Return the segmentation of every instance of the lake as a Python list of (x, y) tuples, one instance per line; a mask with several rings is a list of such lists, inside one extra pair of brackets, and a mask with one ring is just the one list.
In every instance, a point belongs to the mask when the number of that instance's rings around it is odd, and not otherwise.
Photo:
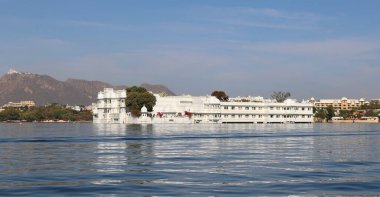
[(93, 195), (98, 196), (204, 196), (267, 195), (380, 195), (380, 124), (283, 124), (279, 125), (239, 124), (189, 125), (191, 124), (130, 125), (78, 123), (0, 123), (0, 196), (50, 196), (54, 195), (65, 196)]

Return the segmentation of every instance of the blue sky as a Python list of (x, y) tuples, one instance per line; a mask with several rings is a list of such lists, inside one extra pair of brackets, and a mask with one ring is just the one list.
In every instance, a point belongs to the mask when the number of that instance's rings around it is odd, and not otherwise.
[(138, 85), (144, 82), (162, 84), (167, 86), (178, 94), (187, 93), (197, 95), (205, 95), (216, 89), (224, 90), (232, 96), (240, 95), (269, 96), (274, 90), (290, 91), (295, 98), (339, 98), (344, 96), (351, 97), (380, 98), (380, 0), (321, 0), (317, 1), (295, 0), (207, 0), (194, 0), (190, 1), (170, 0), (131, 1), (77, 0), (54, 1), (48, 0), (0, 0), (0, 73), (4, 73), (11, 68), (22, 71), (51, 75), (57, 79), (78, 78), (90, 80), (99, 80), (119, 85)]

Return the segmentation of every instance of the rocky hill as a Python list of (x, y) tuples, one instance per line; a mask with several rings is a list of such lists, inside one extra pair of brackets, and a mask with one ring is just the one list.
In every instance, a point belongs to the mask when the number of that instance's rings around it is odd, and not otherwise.
[(141, 86), (154, 93), (160, 93), (164, 92), (168, 94), (169, 95), (175, 95), (175, 93), (173, 92), (165, 86), (157, 84), (153, 84), (143, 83)]
[[(127, 86), (116, 86), (106, 83), (98, 81), (91, 81), (76, 79), (69, 79), (65, 81), (59, 81), (47, 75), (43, 75), (28, 73), (23, 73), (12, 70), (0, 78), (0, 106), (10, 101), (15, 102), (23, 100), (31, 100), (35, 101), (37, 105), (44, 105), (48, 103), (56, 103), (74, 105), (88, 105), (96, 100), (97, 93), (105, 88), (109, 88), (110, 87), (118, 89), (124, 88)], [(174, 95), (174, 93), (164, 86), (160, 85), (153, 85), (144, 83), (142, 86), (155, 93), (165, 92), (170, 95)]]

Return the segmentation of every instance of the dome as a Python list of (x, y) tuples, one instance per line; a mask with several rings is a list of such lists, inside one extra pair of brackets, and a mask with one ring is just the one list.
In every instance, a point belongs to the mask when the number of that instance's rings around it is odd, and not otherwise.
[(141, 109), (142, 114), (143, 113), (147, 113), (147, 107), (146, 109), (145, 104)]

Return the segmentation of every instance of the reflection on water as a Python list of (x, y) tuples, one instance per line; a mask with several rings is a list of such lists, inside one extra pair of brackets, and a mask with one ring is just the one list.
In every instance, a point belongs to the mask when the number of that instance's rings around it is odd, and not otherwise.
[(119, 195), (250, 195), (329, 194), (356, 195), (361, 194), (379, 194), (380, 176), (380, 128), (378, 124), (334, 124), (272, 125), (149, 125), (89, 124), (0, 124), (0, 194), (9, 195), (50, 195), (59, 193), (65, 195), (90, 195), (94, 194)]
[[(144, 142), (143, 139), (147, 137), (149, 138), (153, 137), (152, 125), (131, 125), (109, 124), (95, 124), (94, 131), (99, 135), (104, 135), (108, 137), (114, 137), (111, 139), (120, 139), (118, 140), (112, 140), (104, 142), (101, 141), (97, 143), (97, 161), (95, 164), (97, 171), (102, 174), (113, 174), (122, 173), (126, 175), (136, 173), (141, 173), (150, 171), (149, 166), (154, 164), (153, 160), (154, 156), (153, 147), (153, 141)], [(104, 179), (96, 180), (91, 183), (100, 185), (119, 184), (124, 182), (124, 179), (113, 179), (108, 178)], [(136, 184), (145, 182), (142, 178), (138, 180), (128, 180)]]

